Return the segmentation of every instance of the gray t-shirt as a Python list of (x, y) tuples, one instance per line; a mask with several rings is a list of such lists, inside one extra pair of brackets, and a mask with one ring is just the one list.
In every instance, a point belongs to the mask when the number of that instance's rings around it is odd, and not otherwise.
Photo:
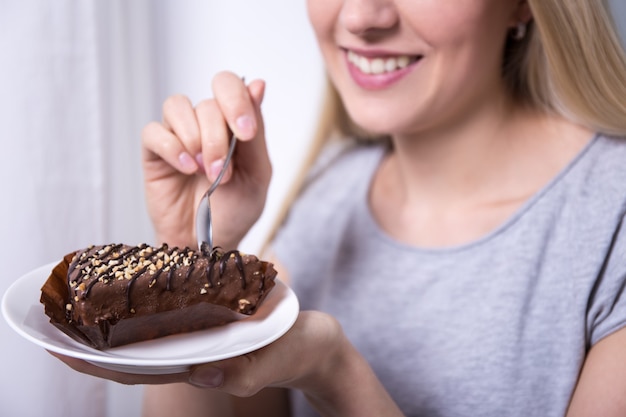
[[(286, 267), (303, 308), (329, 312), (341, 322), (346, 334), (371, 365), (378, 377), (407, 416), (449, 417), (564, 416), (588, 349), (602, 338), (626, 325), (626, 231), (620, 227), (626, 211), (626, 140), (598, 135), (563, 171), (496, 230), (471, 243), (443, 249), (431, 249), (408, 246), (389, 237), (378, 227), (369, 210), (367, 196), (372, 177), (386, 150), (382, 145), (356, 145), (335, 153), (313, 177), (292, 210), (273, 247), (278, 260)], [(300, 395), (294, 397), (294, 408), (298, 417), (315, 415)]]

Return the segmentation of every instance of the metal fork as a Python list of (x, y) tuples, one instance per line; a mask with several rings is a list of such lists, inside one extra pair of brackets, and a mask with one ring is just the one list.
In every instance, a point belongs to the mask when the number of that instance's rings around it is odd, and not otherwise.
[(196, 215), (196, 230), (198, 246), (199, 250), (204, 253), (209, 253), (213, 250), (212, 219), (209, 197), (218, 186), (228, 166), (234, 151), (237, 140), (234, 133), (231, 138), (229, 149), (221, 169), (215, 180), (203, 196), (199, 204)]

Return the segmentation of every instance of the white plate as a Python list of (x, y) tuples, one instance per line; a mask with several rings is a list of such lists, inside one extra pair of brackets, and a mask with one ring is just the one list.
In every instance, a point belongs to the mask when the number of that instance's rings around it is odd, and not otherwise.
[(215, 361), (241, 355), (258, 349), (271, 343), (287, 332), (296, 320), (299, 310), (299, 303), (293, 291), (277, 279), (276, 285), (253, 316), (222, 326), (190, 333), (168, 336), (163, 338), (121, 346), (103, 351), (91, 348), (74, 340), (49, 323), (49, 318), (45, 315), (43, 306), (39, 301), (42, 286), (58, 261), (36, 269), (24, 275), (9, 287), (2, 300), (2, 313), (10, 326), (19, 334), (34, 343), (48, 350), (68, 356), (82, 359), (104, 368), (125, 372), (140, 374), (163, 374), (185, 372), (190, 365)]

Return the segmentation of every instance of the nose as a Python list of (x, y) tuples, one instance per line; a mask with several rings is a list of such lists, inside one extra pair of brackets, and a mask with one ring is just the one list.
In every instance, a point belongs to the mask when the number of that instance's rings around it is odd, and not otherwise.
[(344, 0), (339, 19), (343, 26), (349, 31), (357, 35), (365, 35), (365, 34), (387, 30), (395, 28), (398, 23), (398, 14), (393, 0)]

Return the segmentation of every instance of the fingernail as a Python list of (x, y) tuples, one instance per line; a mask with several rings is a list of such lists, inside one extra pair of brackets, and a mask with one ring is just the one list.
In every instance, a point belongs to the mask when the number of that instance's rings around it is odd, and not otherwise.
[(210, 179), (215, 180), (218, 176), (224, 164), (224, 160), (218, 160), (211, 163), (209, 170), (209, 175)]
[(195, 159), (196, 163), (201, 171), (204, 171), (204, 164), (203, 157), (201, 153), (200, 153), (196, 155)]
[(255, 122), (253, 118), (247, 115), (242, 115), (236, 119), (236, 124), (239, 131), (239, 137), (242, 139), (249, 139), (253, 138), (255, 126)]
[(185, 152), (181, 152), (178, 157), (180, 165), (183, 170), (188, 171), (195, 169), (197, 166), (194, 160), (189, 153)]
[(221, 386), (224, 380), (224, 376), (222, 370), (216, 367), (210, 366), (203, 366), (195, 369), (191, 374), (189, 378), (189, 382), (194, 385), (198, 387), (207, 388), (215, 388)]

